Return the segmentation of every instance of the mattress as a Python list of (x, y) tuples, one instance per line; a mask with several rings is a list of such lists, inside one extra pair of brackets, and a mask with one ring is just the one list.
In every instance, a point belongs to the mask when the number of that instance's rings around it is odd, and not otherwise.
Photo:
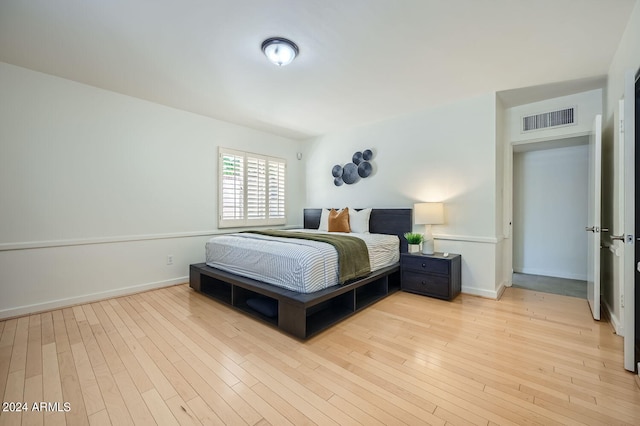
[[(310, 293), (339, 284), (338, 255), (334, 247), (326, 243), (301, 239), (276, 237), (247, 233), (237, 233), (213, 237), (206, 244), (206, 264), (212, 267), (301, 293)], [(399, 239), (396, 235), (343, 233), (331, 233), (335, 235), (346, 235), (362, 239), (367, 245), (372, 272), (399, 262)], [(295, 232), (322, 233), (322, 231), (296, 229)]]

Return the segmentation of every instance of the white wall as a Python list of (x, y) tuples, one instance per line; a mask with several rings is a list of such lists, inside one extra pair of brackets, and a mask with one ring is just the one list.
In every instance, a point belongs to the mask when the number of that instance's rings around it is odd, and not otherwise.
[(607, 95), (605, 119), (612, 118), (619, 99), (623, 98), (625, 73), (630, 70), (636, 72), (640, 67), (640, 2), (637, 1), (628, 22), (615, 55), (609, 68), (607, 84)]
[[(345, 206), (362, 207), (412, 207), (414, 202), (429, 201), (444, 201), (446, 225), (433, 226), (433, 232), (436, 238), (436, 250), (462, 254), (462, 286), (464, 292), (495, 298), (498, 293), (496, 273), (496, 245), (499, 240), (496, 230), (496, 171), (495, 94), (492, 93), (429, 110), (326, 135), (310, 140), (305, 152), (307, 163), (307, 207)], [(352, 185), (334, 186), (331, 171), (333, 165), (349, 163), (353, 153), (368, 148), (374, 150), (374, 174)], [(415, 231), (424, 231), (423, 227), (416, 227)]]
[[(603, 92), (601, 88), (577, 94), (550, 99), (509, 108), (506, 113), (506, 123), (510, 142), (515, 145), (522, 143), (527, 143), (587, 134), (591, 131), (595, 114), (602, 114)], [(521, 131), (522, 125), (522, 117), (566, 108), (576, 106), (576, 124), (532, 131), (524, 133)]]
[[(223, 146), (286, 158), (288, 163), (288, 224), (301, 224), (304, 185), (303, 162), (295, 158), (302, 144), (291, 140), (10, 65), (0, 62), (0, 318), (142, 289), (187, 281), (188, 264), (203, 261), (205, 237), (217, 232), (217, 147)], [(168, 254), (174, 255), (174, 265), (165, 265)]]
[(496, 203), (495, 207), (496, 211), (496, 233), (498, 241), (496, 248), (496, 279), (499, 284), (498, 287), (501, 291), (512, 284), (512, 273), (511, 266), (512, 250), (511, 227), (511, 210), (506, 208), (506, 206), (511, 206), (511, 193), (505, 189), (510, 188), (511, 176), (511, 169), (506, 166), (510, 166), (505, 160), (505, 155), (511, 155), (511, 151), (507, 149), (510, 145), (506, 137), (506, 109), (500, 97), (496, 95), (496, 120), (495, 124), (496, 134)]
[[(636, 72), (640, 67), (640, 1), (636, 3), (608, 72), (607, 87), (607, 97), (603, 119), (603, 141), (608, 141), (611, 160), (603, 165), (603, 178), (609, 185), (613, 185), (614, 194), (603, 207), (603, 216), (612, 217), (614, 222), (613, 231), (616, 235), (620, 235), (624, 230), (622, 226), (618, 224), (619, 212), (617, 205), (617, 199), (621, 196), (622, 185), (614, 185), (618, 182), (617, 173), (620, 167), (620, 151), (619, 128), (616, 112), (619, 100), (623, 98), (625, 74), (628, 71)], [(622, 267), (622, 259), (607, 250), (602, 250), (603, 263), (606, 268), (603, 272), (603, 279), (602, 284), (603, 294), (602, 301), (609, 314), (612, 323), (617, 333), (624, 334), (624, 309), (621, 303), (621, 298), (624, 294), (624, 290), (612, 279), (618, 275), (619, 270), (614, 271), (610, 269)]]
[(588, 140), (585, 136), (584, 145), (518, 153), (514, 154), (513, 173), (513, 268), (515, 272), (583, 280), (587, 280), (587, 234), (584, 230), (587, 220)]

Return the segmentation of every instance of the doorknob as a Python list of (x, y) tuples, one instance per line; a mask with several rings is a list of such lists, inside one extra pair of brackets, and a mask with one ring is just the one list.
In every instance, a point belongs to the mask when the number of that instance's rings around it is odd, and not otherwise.
[(585, 231), (595, 232), (595, 226), (591, 226), (593, 227), (585, 227)]
[(625, 238), (625, 236), (623, 233), (622, 235), (617, 236), (615, 235), (610, 236), (611, 240), (618, 240), (624, 242)]

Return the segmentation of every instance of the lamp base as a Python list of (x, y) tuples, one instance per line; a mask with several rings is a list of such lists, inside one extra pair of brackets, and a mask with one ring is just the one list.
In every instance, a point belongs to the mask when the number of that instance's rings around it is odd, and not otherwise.
[(422, 250), (422, 254), (434, 254), (434, 239), (426, 240), (426, 238), (423, 242)]
[(434, 241), (433, 236), (431, 232), (431, 226), (426, 224), (425, 228), (425, 232), (423, 242), (422, 250), (422, 254), (434, 254)]

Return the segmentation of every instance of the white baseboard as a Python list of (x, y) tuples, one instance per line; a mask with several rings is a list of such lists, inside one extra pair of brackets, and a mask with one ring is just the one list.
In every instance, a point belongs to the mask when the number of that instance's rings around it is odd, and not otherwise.
[(621, 335), (619, 336), (624, 336), (624, 328), (620, 321), (618, 317), (613, 314), (614, 310), (610, 306), (604, 298), (601, 298), (601, 302), (604, 310), (605, 310), (605, 314), (609, 319), (612, 326), (616, 334)]
[(498, 287), (497, 292), (496, 290), (497, 296), (498, 301), (502, 296), (507, 287), (511, 287), (510, 282), (506, 281), (503, 281)]
[(189, 277), (185, 276), (163, 281), (149, 283), (127, 287), (106, 291), (46, 302), (1, 310), (0, 311), (0, 319), (5, 319), (30, 314), (74, 306), (80, 304), (89, 303), (110, 298), (133, 294), (154, 289), (180, 284), (188, 282)]
[(501, 284), (498, 289), (494, 291), (478, 288), (465, 286), (463, 285), (461, 289), (461, 293), (469, 294), (486, 298), (497, 300), (504, 290), (504, 284)]

